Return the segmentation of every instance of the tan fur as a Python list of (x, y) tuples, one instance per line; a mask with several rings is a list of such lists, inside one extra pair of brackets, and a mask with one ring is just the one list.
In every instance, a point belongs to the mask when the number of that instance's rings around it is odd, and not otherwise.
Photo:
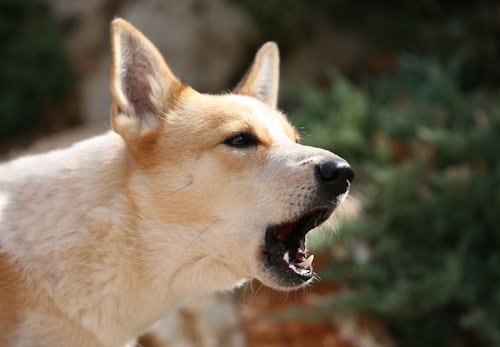
[(0, 324), (3, 332), (0, 336), (0, 346), (8, 346), (7, 342), (10, 338), (6, 333), (14, 331), (17, 325), (19, 325), (22, 319), (20, 315), (23, 304), (19, 295), (22, 282), (22, 279), (17, 269), (19, 267), (12, 263), (6, 254), (0, 253), (0, 298), (10, 298), (10, 300), (1, 300), (2, 304), (0, 312)]
[[(69, 148), (40, 155), (20, 158), (0, 166), (0, 345), (13, 347), (46, 346), (118, 347), (133, 346), (137, 338), (177, 304), (190, 297), (233, 288), (252, 278), (279, 289), (289, 290), (267, 273), (261, 262), (266, 228), (298, 217), (316, 196), (318, 180), (313, 169), (326, 158), (339, 158), (330, 152), (298, 144), (298, 134), (276, 108), (279, 59), (275, 43), (264, 44), (246, 76), (231, 95), (204, 95), (183, 84), (174, 76), (153, 44), (127, 22), (119, 19), (112, 24), (113, 63), (111, 75), (112, 107), (111, 118), (114, 131), (76, 144)], [(228, 145), (228, 139), (247, 132), (259, 140), (257, 145), (244, 149)], [(348, 191), (342, 191), (328, 203), (340, 203)]]

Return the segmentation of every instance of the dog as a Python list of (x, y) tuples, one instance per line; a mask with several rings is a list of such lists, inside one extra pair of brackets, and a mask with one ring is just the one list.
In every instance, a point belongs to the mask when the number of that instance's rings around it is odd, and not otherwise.
[(112, 94), (111, 117), (113, 131), (75, 144), (69, 148), (17, 159), (0, 165), (0, 346), (21, 347), (37, 346), (112, 347), (135, 346), (136, 339), (178, 303), (188, 298), (237, 287), (254, 278), (277, 290), (292, 290), (308, 285), (313, 279), (313, 257), (305, 248), (306, 233), (326, 221), (348, 194), (355, 173), (345, 160), (329, 151), (300, 144), (299, 136), (277, 107), (279, 55), (277, 45), (270, 41), (260, 48), (249, 70), (232, 92), (218, 95), (203, 94), (182, 83), (172, 72), (155, 46), (139, 31), (123, 19), (115, 19), (111, 26), (112, 63), (110, 83)]

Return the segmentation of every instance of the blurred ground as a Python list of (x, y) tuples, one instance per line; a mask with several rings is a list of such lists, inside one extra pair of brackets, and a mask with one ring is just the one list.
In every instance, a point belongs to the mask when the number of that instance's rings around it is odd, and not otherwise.
[[(333, 318), (333, 313), (326, 311), (317, 305), (317, 299), (321, 297), (333, 297), (343, 290), (342, 286), (329, 282), (318, 280), (309, 287), (302, 290), (290, 292), (279, 292), (264, 286), (255, 280), (240, 290), (240, 305), (244, 328), (247, 334), (248, 346), (255, 347), (299, 347), (306, 346), (329, 347), (388, 347), (393, 346), (393, 342), (384, 327), (374, 320), (363, 317), (353, 317)], [(358, 216), (360, 212), (359, 200), (351, 198), (344, 203), (342, 210), (338, 212), (340, 221)], [(326, 267), (331, 260), (331, 255), (315, 251), (314, 265), (316, 270)], [(312, 319), (311, 315), (300, 310), (308, 310), (315, 313), (316, 319)], [(332, 225), (338, 225), (339, 222), (332, 220)]]

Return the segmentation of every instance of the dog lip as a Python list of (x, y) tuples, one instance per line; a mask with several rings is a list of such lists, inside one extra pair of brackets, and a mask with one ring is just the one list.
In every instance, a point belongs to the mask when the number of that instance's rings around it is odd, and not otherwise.
[(271, 227), (276, 237), (285, 243), (290, 239), (290, 237), (304, 236), (311, 230), (315, 228), (327, 220), (332, 213), (335, 206), (330, 205), (330, 206), (317, 207), (309, 210), (302, 214), (296, 219)]
[(329, 205), (312, 208), (308, 210), (300, 215), (296, 219), (276, 225), (272, 225), (267, 228), (265, 238), (263, 264), (266, 272), (272, 276), (279, 286), (290, 288), (302, 285), (312, 279), (314, 274), (312, 265), (313, 255), (306, 256), (305, 237), (308, 232), (326, 221), (336, 207), (335, 205)]

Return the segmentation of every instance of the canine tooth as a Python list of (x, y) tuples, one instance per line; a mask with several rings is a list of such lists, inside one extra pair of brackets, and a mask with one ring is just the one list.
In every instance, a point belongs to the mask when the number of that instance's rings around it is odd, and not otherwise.
[(288, 262), (289, 264), (289, 253), (288, 251), (284, 254), (283, 258), (287, 264)]
[(312, 254), (300, 264), (301, 266), (302, 267), (306, 269), (310, 269), (312, 265), (312, 263), (314, 259), (314, 255)]

